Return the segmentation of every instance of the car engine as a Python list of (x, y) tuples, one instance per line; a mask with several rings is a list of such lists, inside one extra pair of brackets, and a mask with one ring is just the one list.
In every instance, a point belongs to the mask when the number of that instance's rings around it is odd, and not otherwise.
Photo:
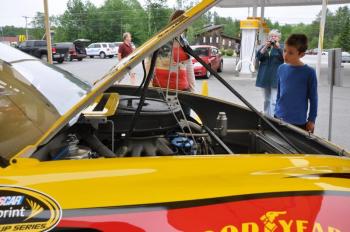
[[(140, 97), (134, 96), (120, 96), (118, 107), (114, 115), (107, 117), (87, 117), (83, 114), (79, 121), (71, 127), (66, 128), (46, 145), (39, 149), (33, 156), (41, 160), (61, 160), (107, 158), (118, 157), (137, 157), (154, 156), (187, 155), (214, 154), (220, 147), (216, 141), (218, 137), (214, 136), (214, 141), (210, 133), (189, 115), (185, 115), (183, 108), (180, 104), (170, 104), (165, 100), (153, 98), (147, 98), (143, 104), (142, 109), (135, 120), (135, 115), (140, 101)], [(93, 110), (103, 110), (102, 104), (106, 104), (106, 99), (102, 98)]]

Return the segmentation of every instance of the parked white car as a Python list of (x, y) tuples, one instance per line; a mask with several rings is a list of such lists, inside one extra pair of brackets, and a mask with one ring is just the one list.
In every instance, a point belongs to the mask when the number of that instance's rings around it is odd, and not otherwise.
[(350, 63), (350, 53), (348, 52), (342, 52), (342, 62), (345, 63), (347, 62)]
[(118, 53), (119, 46), (124, 43), (122, 42), (114, 42), (115, 46), (116, 46), (117, 52)]
[(101, 58), (105, 58), (107, 55), (110, 59), (111, 58), (116, 55), (117, 55), (117, 51), (118, 52), (114, 43), (108, 43), (104, 42), (102, 43), (93, 43), (89, 45), (86, 49), (87, 57), (88, 55), (91, 59), (92, 58), (95, 56), (99, 56)]

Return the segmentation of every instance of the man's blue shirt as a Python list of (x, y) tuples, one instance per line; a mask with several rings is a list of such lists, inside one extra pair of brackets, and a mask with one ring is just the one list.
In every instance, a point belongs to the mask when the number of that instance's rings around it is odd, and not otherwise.
[[(317, 114), (318, 97), (317, 88), (317, 80), (315, 70), (307, 65), (299, 66), (294, 66), (287, 64), (282, 64), (277, 71), (278, 86), (277, 99), (275, 112), (275, 116), (289, 123), (297, 125), (302, 125), (309, 121), (315, 122)], [(308, 109), (310, 114), (307, 116)]]

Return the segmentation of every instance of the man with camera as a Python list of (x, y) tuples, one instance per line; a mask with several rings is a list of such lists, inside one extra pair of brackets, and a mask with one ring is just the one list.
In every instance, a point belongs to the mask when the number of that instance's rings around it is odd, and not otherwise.
[(271, 30), (265, 43), (257, 52), (256, 57), (259, 62), (259, 68), (257, 77), (256, 82), (256, 86), (263, 88), (264, 98), (264, 113), (272, 117), (274, 116), (274, 112), (276, 103), (277, 91), (277, 80), (276, 76), (277, 70), (280, 65), (284, 63), (283, 54), (283, 50), (280, 46), (279, 40), (280, 42), (281, 34), (276, 30)]

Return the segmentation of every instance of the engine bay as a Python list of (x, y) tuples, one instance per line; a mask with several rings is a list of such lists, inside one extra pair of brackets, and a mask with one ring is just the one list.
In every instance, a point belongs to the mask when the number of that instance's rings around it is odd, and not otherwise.
[[(131, 125), (140, 100), (137, 96), (122, 95), (119, 98), (118, 106), (115, 112), (110, 116), (102, 116), (102, 114), (96, 114), (92, 116), (91, 112), (82, 115), (78, 122), (71, 127), (63, 129), (59, 134), (46, 145), (41, 148), (32, 156), (41, 160), (82, 159), (125, 157), (165, 156), (174, 155), (207, 155), (221, 153), (224, 149), (219, 145), (223, 143), (219, 137), (212, 131), (208, 128), (204, 127), (189, 115), (185, 115), (180, 104), (175, 104), (172, 105), (163, 100), (154, 98), (147, 98), (143, 105), (142, 110), (133, 128), (132, 132), (130, 132)], [(93, 111), (109, 111), (105, 107), (107, 106), (108, 98), (98, 98), (99, 102), (93, 106)], [(220, 120), (220, 124), (227, 129), (227, 119), (223, 114)]]
[[(276, 134), (253, 113), (247, 109), (236, 106), (226, 102), (187, 93), (164, 96), (160, 89), (152, 89), (143, 102), (139, 95), (135, 94), (135, 87), (119, 87), (115, 86), (96, 99), (93, 103), (82, 112), (77, 122), (71, 126), (67, 125), (54, 137), (30, 156), (42, 161), (59, 160), (71, 160), (105, 158), (142, 157), (188, 155), (247, 154), (290, 154), (297, 153), (293, 148)], [(323, 144), (309, 134), (301, 133), (285, 124), (279, 124), (276, 119), (273, 123), (304, 153), (311, 154), (329, 154), (338, 155), (340, 154), (327, 144)]]

